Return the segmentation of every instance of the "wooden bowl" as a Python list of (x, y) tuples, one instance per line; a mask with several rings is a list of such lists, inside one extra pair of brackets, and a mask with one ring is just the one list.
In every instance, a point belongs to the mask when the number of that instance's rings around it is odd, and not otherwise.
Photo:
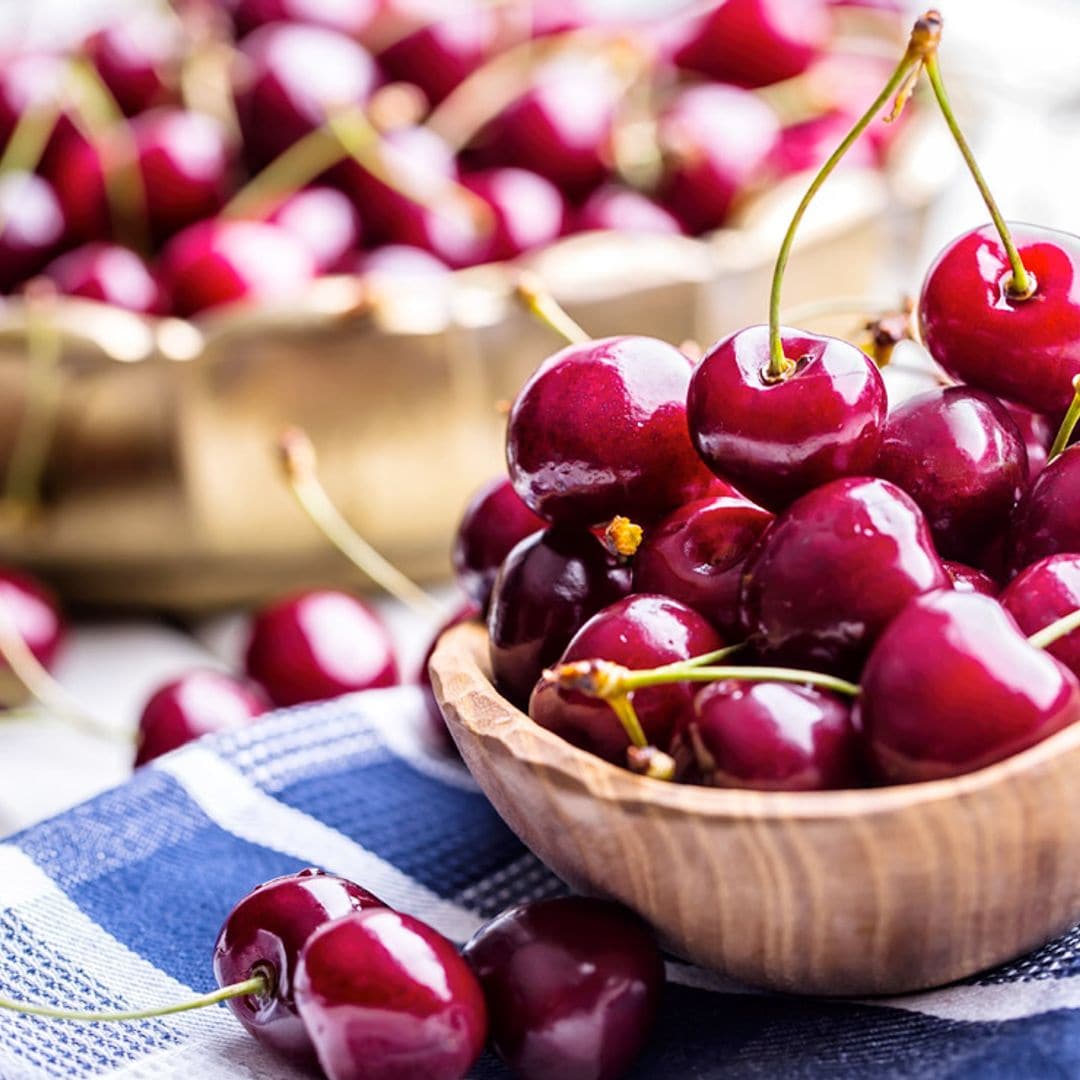
[(489, 679), (486, 634), (473, 623), (445, 633), (430, 665), (435, 691), (454, 740), (473, 775), (504, 820), (529, 848), (573, 888), (618, 899), (649, 921), (672, 952), (733, 978), (769, 990), (818, 995), (878, 995), (914, 991), (963, 978), (1022, 954), (1052, 939), (1080, 918), (1080, 782), (1080, 724), (1012, 758), (957, 779), (881, 789), (806, 793), (772, 793), (669, 784), (633, 775), (565, 742), (536, 724), (497, 693)]

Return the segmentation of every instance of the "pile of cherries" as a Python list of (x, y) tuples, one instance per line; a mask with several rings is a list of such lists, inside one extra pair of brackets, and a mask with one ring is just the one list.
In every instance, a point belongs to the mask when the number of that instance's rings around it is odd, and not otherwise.
[[(274, 303), (296, 297), (319, 274), (374, 272), (418, 276), (517, 256), (572, 231), (600, 229), (696, 234), (721, 226), (748, 192), (819, 163), (827, 146), (863, 107), (881, 74), (880, 60), (835, 42), (837, 4), (822, 0), (723, 0), (661, 24), (592, 24), (578, 4), (564, 0), (497, 5), (413, 0), (181, 0), (172, 14), (150, 9), (96, 32), (73, 54), (30, 52), (6, 57), (0, 74), (0, 292), (12, 292), (43, 273), (60, 293), (96, 299), (141, 313), (188, 316), (235, 301)], [(895, 131), (884, 129), (859, 147), (863, 166), (879, 166)], [(794, 92), (761, 91), (794, 80)], [(861, 2), (882, 11), (887, 23), (892, 5)]]

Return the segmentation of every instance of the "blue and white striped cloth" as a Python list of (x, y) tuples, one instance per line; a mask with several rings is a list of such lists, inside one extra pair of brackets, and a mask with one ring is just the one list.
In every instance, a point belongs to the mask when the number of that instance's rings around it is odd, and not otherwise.
[[(482, 921), (515, 901), (558, 893), (563, 886), (512, 837), (460, 766), (424, 746), (423, 705), (414, 688), (373, 692), (271, 717), (257, 726), (185, 748), (136, 774), (130, 782), (0, 844), (0, 993), (72, 1008), (144, 1008), (212, 989), (211, 952), (218, 928), (234, 902), (258, 882), (313, 864), (347, 876), (462, 943)], [(1080, 1075), (1080, 931), (1074, 931), (1030, 957), (962, 985), (906, 998), (853, 1003), (755, 994), (680, 963), (669, 964), (669, 987), (661, 1027), (635, 1078), (792, 1077), (957, 1078), (1074, 1077)], [(158, 1080), (270, 1079), (300, 1075), (258, 1046), (221, 1006), (181, 1016), (124, 1025), (62, 1023), (5, 1014), (0, 1017), (0, 1079), (92, 1077)], [(505, 1077), (503, 1066), (487, 1056), (474, 1069), (477, 1079)]]

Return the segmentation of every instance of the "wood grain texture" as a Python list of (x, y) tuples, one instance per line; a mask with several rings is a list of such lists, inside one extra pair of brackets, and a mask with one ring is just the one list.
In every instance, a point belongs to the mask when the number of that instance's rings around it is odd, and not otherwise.
[(648, 919), (675, 954), (761, 988), (813, 995), (895, 994), (941, 985), (1018, 956), (1059, 934), (1080, 918), (1080, 724), (1009, 760), (957, 779), (859, 792), (769, 793), (668, 784), (634, 775), (573, 747), (536, 724), (496, 693), (488, 677), (486, 634), (472, 623), (444, 634), (432, 660), (433, 684), (452, 736), (473, 775), (505, 821), (531, 850), (574, 888), (618, 899)]

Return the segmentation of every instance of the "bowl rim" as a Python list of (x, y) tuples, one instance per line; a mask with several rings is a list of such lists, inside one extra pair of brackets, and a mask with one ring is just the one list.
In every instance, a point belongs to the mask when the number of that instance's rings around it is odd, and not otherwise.
[[(590, 796), (608, 802), (659, 809), (702, 817), (763, 821), (844, 819), (880, 815), (959, 798), (975, 797), (1024, 773), (1040, 770), (1063, 754), (1080, 751), (1080, 720), (1017, 754), (960, 776), (885, 787), (831, 791), (781, 792), (672, 783), (636, 775), (568, 742), (539, 725), (498, 692), (489, 677), (487, 631), (478, 620), (452, 627), (440, 636), (431, 658), (430, 671), (437, 701), (456, 743), (456, 728), (463, 727), (474, 737), (498, 742), (518, 761), (542, 772), (565, 785), (586, 790)], [(477, 697), (498, 705), (498, 710), (467, 710), (468, 699)]]

